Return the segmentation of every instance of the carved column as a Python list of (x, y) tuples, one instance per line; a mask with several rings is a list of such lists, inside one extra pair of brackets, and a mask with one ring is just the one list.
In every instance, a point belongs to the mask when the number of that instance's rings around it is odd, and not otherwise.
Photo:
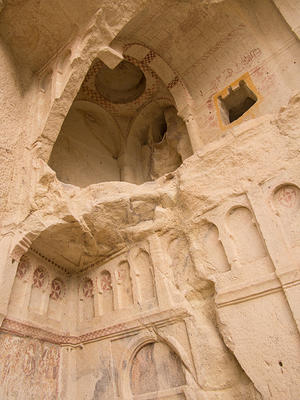
[(200, 130), (197, 121), (195, 120), (194, 113), (192, 107), (188, 105), (184, 108), (182, 110), (178, 111), (178, 115), (182, 118), (186, 125), (191, 144), (194, 153), (202, 148), (204, 145), (200, 135)]
[(120, 170), (120, 180), (122, 181), (131, 183), (136, 184), (137, 180), (136, 176), (135, 169), (131, 164), (132, 164), (125, 153), (121, 154), (118, 159), (118, 163)]

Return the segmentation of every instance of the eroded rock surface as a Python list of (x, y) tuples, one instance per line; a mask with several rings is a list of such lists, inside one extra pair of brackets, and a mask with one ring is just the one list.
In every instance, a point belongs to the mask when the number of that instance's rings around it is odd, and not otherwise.
[(84, 6), (81, 1), (47, 5), (22, 1), (4, 1), (0, 19), (0, 51), (3, 56), (0, 68), (2, 126), (0, 142), (1, 176), (0, 340), (1, 346), (0, 399), (125, 400), (234, 400), (297, 400), (300, 396), (299, 278), (300, 232), (300, 170), (299, 166), (300, 98), (297, 65), (300, 61), (299, 42), (292, 12), (297, 13), (300, 7), (292, 0), (289, 9), (279, 1), (260, 0), (249, 3), (241, 0), (205, 1), (188, 0), (92, 2)]

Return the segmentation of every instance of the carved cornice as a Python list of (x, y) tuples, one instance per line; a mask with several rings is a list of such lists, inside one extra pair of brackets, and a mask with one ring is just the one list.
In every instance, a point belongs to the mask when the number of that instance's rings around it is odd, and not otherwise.
[[(249, 282), (242, 284), (224, 288), (220, 290), (216, 297), (216, 302), (217, 308), (220, 308), (248, 301), (260, 297), (262, 297), (288, 289), (292, 287), (300, 285), (299, 272), (298, 270), (290, 270), (288, 271), (284, 271), (277, 277), (274, 272), (268, 275), (268, 276), (249, 284)], [(285, 280), (283, 283), (283, 276)], [(292, 279), (296, 277), (296, 279)]]
[(79, 276), (83, 273), (85, 273), (89, 270), (97, 267), (101, 267), (101, 266), (118, 257), (127, 252), (128, 252), (128, 248), (126, 247), (120, 250), (110, 254), (105, 257), (106, 258), (100, 257), (96, 258), (94, 261), (73, 272), (69, 271), (68, 269), (57, 263), (53, 259), (49, 257), (44, 255), (40, 250), (35, 248), (31, 246), (28, 251), (36, 255), (37, 255), (51, 265), (68, 276)]
[(148, 316), (144, 316), (135, 320), (114, 325), (103, 328), (76, 336), (65, 334), (64, 335), (56, 333), (21, 322), (5, 318), (0, 329), (1, 332), (13, 334), (19, 336), (32, 338), (63, 346), (80, 346), (87, 343), (106, 339), (117, 336), (124, 336), (130, 334), (135, 333), (144, 329), (155, 328), (161, 327), (176, 322), (174, 321), (182, 320), (191, 315), (184, 308), (180, 308), (173, 310), (168, 310)]

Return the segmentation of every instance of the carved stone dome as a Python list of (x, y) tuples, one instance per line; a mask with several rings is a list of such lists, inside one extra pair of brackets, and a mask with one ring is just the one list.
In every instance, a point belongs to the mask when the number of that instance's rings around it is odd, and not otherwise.
[(115, 69), (111, 69), (104, 64), (96, 76), (95, 83), (97, 91), (101, 94), (108, 100), (114, 103), (127, 103), (133, 101), (142, 95), (146, 86), (146, 79), (142, 71), (135, 65), (127, 61), (122, 61)]

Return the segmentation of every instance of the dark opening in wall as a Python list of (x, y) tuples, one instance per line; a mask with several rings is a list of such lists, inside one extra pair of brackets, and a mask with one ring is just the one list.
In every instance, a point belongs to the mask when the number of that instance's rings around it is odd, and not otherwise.
[(221, 114), (222, 119), (225, 125), (227, 125), (233, 122), (238, 119), (252, 107), (257, 101), (257, 97), (253, 91), (249, 88), (244, 80), (240, 80), (238, 87), (234, 89), (230, 86), (228, 90), (228, 95), (225, 97), (219, 96), (218, 98)]
[(167, 130), (167, 124), (164, 116), (163, 115), (161, 122), (160, 120), (160, 124), (158, 127), (157, 131), (155, 132), (154, 133), (153, 139), (155, 143), (159, 143), (163, 141), (165, 137)]

